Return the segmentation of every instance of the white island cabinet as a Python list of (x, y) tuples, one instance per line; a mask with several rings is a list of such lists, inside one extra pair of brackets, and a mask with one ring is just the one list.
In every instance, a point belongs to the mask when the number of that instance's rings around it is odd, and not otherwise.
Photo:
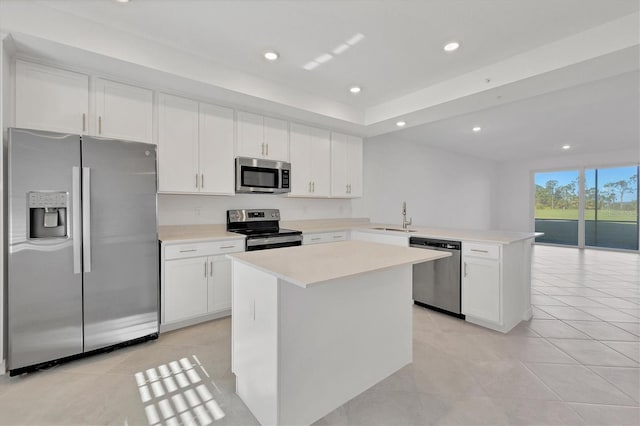
[(505, 244), (466, 242), (462, 242), (462, 312), (465, 316), (467, 321), (502, 332), (507, 332), (517, 325), (520, 321), (530, 319), (532, 314), (530, 302), (530, 274), (531, 240), (522, 240)]
[(342, 242), (231, 254), (233, 277), (232, 354), (232, 370), (236, 377), (236, 392), (262, 425), (309, 425), (412, 361), (412, 264), (447, 257), (448, 253), (360, 241)]

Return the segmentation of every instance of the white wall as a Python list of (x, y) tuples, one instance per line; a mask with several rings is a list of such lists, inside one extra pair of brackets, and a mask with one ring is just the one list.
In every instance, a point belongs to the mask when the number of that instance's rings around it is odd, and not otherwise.
[(507, 162), (500, 163), (498, 169), (498, 200), (496, 212), (496, 220), (499, 229), (511, 231), (534, 231), (533, 190), (533, 173), (537, 171), (570, 169), (571, 168), (613, 166), (638, 164), (640, 160), (640, 145), (638, 149), (584, 154), (572, 154), (562, 155), (550, 158)]
[(431, 148), (419, 143), (402, 140), (392, 135), (384, 135), (364, 140), (364, 197), (353, 201), (353, 217), (370, 217), (373, 222), (393, 224), (400, 224), (402, 220), (401, 209), (403, 200), (407, 202), (407, 215), (413, 218), (413, 225), (468, 229), (490, 229), (494, 227), (492, 216), (492, 206), (494, 202), (495, 173), (496, 163), (489, 161)]
[(166, 195), (162, 194), (158, 196), (158, 225), (200, 224), (215, 224), (226, 223), (226, 210), (248, 208), (277, 208), (281, 210), (281, 219), (286, 221), (291, 220), (337, 218), (350, 218), (352, 215), (351, 200), (335, 199), (323, 199), (289, 198), (283, 196), (260, 194), (244, 194), (233, 196)]

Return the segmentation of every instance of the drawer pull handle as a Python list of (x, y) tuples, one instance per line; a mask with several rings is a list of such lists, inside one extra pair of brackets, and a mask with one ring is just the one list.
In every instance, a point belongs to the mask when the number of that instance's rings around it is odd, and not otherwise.
[(228, 249), (236, 247), (232, 245), (231, 245), (229, 246), (221, 246), (220, 249)]
[(196, 249), (188, 249), (186, 250), (180, 250), (180, 253), (192, 252), (196, 252), (198, 250)]
[(314, 237), (316, 238), (311, 238), (311, 240), (319, 240), (322, 238), (318, 237)]
[(471, 249), (470, 249), (470, 251), (484, 253), (488, 253), (488, 250)]
[(333, 236), (334, 239), (343, 238), (342, 236)]

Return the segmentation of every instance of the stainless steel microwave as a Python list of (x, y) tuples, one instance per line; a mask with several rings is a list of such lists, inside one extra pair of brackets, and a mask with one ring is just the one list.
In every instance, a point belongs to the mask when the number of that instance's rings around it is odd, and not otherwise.
[(237, 157), (235, 162), (236, 178), (235, 193), (286, 193), (290, 192), (290, 163), (281, 161), (277, 161), (242, 157)]

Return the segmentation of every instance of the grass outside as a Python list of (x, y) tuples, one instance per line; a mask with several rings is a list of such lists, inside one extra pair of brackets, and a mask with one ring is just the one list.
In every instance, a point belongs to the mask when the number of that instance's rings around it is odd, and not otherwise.
[[(555, 219), (578, 220), (579, 215), (577, 209), (536, 209), (535, 214), (535, 219)], [(635, 222), (637, 221), (637, 212), (633, 211), (624, 211), (616, 210), (602, 209), (598, 211), (598, 221)], [(585, 220), (595, 220), (595, 210), (585, 210)]]

